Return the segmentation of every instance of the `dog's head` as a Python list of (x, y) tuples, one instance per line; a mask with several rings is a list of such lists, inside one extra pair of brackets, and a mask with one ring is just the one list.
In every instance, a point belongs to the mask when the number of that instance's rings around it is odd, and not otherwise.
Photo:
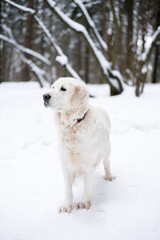
[(54, 83), (51, 88), (51, 91), (43, 95), (44, 103), (45, 107), (49, 107), (57, 111), (61, 111), (65, 110), (65, 111), (77, 108), (79, 108), (88, 103), (89, 96), (85, 83), (79, 80), (77, 80), (73, 78), (69, 78), (65, 77), (67, 78), (60, 78), (56, 81)]

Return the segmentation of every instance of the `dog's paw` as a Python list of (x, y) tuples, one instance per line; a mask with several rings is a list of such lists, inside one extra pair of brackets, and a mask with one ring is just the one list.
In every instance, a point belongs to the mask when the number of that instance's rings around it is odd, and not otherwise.
[(76, 204), (76, 208), (79, 209), (89, 209), (91, 205), (91, 202), (89, 201), (87, 202), (80, 202)]
[(117, 177), (110, 175), (106, 176), (103, 178), (108, 181), (112, 181)]
[(59, 213), (71, 213), (72, 209), (73, 209), (72, 205), (68, 205), (70, 206), (60, 206), (59, 209)]

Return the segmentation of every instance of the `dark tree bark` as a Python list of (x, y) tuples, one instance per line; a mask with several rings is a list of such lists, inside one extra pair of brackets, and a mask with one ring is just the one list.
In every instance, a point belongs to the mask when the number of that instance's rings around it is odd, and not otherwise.
[(89, 83), (89, 49), (87, 45), (86, 44), (85, 55), (85, 82), (88, 83)]
[(158, 45), (154, 48), (156, 48), (155, 51), (154, 64), (153, 68), (152, 83), (157, 83), (158, 82), (157, 79), (158, 65), (158, 59), (160, 54), (159, 51), (159, 46)]
[[(107, 67), (108, 61), (106, 61), (106, 66), (104, 70), (104, 65), (105, 59), (104, 57), (103, 59), (104, 62), (102, 64), (102, 56), (105, 57), (102, 55), (104, 54), (100, 55), (98, 50), (92, 39), (90, 38), (88, 33), (84, 27), (83, 29), (83, 25), (79, 24), (80, 28), (76, 28), (75, 21), (72, 20), (57, 7), (58, 6), (53, 5), (48, 1), (47, 0), (49, 8), (53, 11), (60, 20), (71, 29), (76, 32), (82, 34), (86, 43), (90, 49), (90, 51), (92, 54), (102, 75), (104, 80), (108, 83), (110, 88), (110, 92), (111, 96), (117, 95), (122, 93), (123, 91), (123, 86), (121, 82), (121, 78), (122, 79), (120, 72), (118, 75), (109, 68)], [(110, 79), (114, 80), (115, 82), (115, 84), (114, 85)]]
[(133, 6), (134, 2), (133, 0), (127, 1), (129, 0), (126, 0), (125, 4), (126, 6), (127, 16), (128, 20), (127, 33), (127, 48), (126, 61), (126, 65), (127, 69), (129, 69), (132, 73), (133, 67), (133, 49), (132, 51), (133, 47)]
[(124, 43), (124, 30), (123, 15), (123, 0), (119, 0), (119, 18), (120, 26), (119, 37), (118, 52), (117, 64), (118, 68), (123, 76), (124, 76), (125, 70), (125, 60), (124, 55), (125, 57), (124, 45), (123, 47)]
[(110, 0), (111, 9), (113, 16), (113, 21), (115, 28), (114, 41), (112, 53), (112, 69), (116, 69), (115, 68), (117, 57), (118, 52), (119, 36), (119, 27), (118, 23), (115, 9), (114, 5), (113, 0)]
[[(31, 14), (29, 14), (27, 15), (26, 28), (25, 41), (24, 46), (28, 48), (32, 49), (32, 45), (33, 33), (33, 19)], [(25, 81), (29, 81), (30, 79), (30, 70), (25, 64), (22, 72), (22, 79), (20, 80)], [(33, 9), (34, 8), (34, 4), (33, 0), (28, 0), (28, 6), (26, 6)], [(31, 57), (27, 54), (25, 54), (25, 56), (27, 59), (31, 59)]]
[[(85, 67), (84, 65), (85, 69), (85, 82), (88, 83), (89, 83), (89, 49), (88, 45), (85, 45)], [(87, 30), (89, 33), (89, 28), (87, 25)]]
[[(160, 46), (158, 45), (156, 45), (155, 48), (155, 52), (153, 66), (152, 81), (152, 83), (156, 83), (158, 82), (157, 78), (158, 72), (158, 66), (160, 55)], [(160, 2), (158, 2), (158, 4), (157, 8), (158, 8), (157, 13), (156, 26), (156, 30), (159, 25), (160, 27)]]
[(77, 48), (78, 52), (78, 56), (77, 59), (78, 69), (79, 71), (77, 72), (81, 72), (82, 68), (82, 61), (83, 63), (82, 56), (82, 41), (80, 36), (79, 35), (78, 42), (78, 50)]
[(110, 13), (111, 12), (107, 13), (107, 8), (106, 4), (107, 2), (106, 0), (102, 0), (103, 16), (103, 24), (104, 38), (108, 48), (106, 52), (106, 59), (107, 57), (108, 61), (111, 61), (111, 48), (112, 36), (110, 33), (109, 35), (107, 31), (108, 25), (107, 25), (109, 22), (109, 16), (108, 16)]
[[(52, 64), (48, 68), (43, 66), (38, 60), (35, 64), (46, 71), (47, 81), (51, 81), (52, 77), (59, 71), (59, 76), (68, 74), (77, 78), (81, 79), (77, 72), (87, 81), (94, 82), (93, 78), (95, 77), (95, 81), (99, 84), (101, 79), (109, 84), (111, 91), (111, 95), (120, 94), (123, 90), (123, 82), (125, 76), (125, 82), (136, 87), (136, 96), (139, 96), (143, 90), (148, 65), (153, 64), (153, 82), (157, 82), (160, 72), (159, 68), (160, 54), (160, 46), (158, 46), (160, 39), (160, 33), (157, 27), (160, 23), (160, 11), (159, 0), (145, 1), (135, 0), (122, 0), (82, 1), (83, 8), (78, 0), (76, 7), (72, 1), (56, 1), (56, 5), (52, 4), (48, 1), (28, 0), (25, 4), (32, 9), (28, 10), (22, 6), (24, 1), (21, 1), (21, 5), (16, 6), (12, 1), (6, 2), (5, 0), (0, 2), (0, 31), (3, 25), (3, 35), (7, 35), (7, 31), (4, 28), (4, 22), (9, 29), (13, 29), (13, 36), (24, 46), (32, 49), (43, 54), (52, 59)], [(22, 76), (20, 80), (29, 81), (31, 70), (28, 68), (29, 64), (25, 67), (22, 75), (22, 65), (15, 59), (14, 50), (10, 51), (8, 44), (1, 41), (0, 66), (0, 81), (9, 81), (8, 76), (16, 76), (11, 80), (17, 80), (17, 76)], [(104, 50), (100, 43), (103, 36), (108, 45), (108, 51)], [(153, 41), (150, 47), (147, 49), (146, 41), (151, 34)], [(58, 54), (60, 66), (56, 63), (55, 59)], [(33, 64), (35, 60), (26, 54), (26, 58), (32, 60)], [(77, 44), (77, 39), (80, 35), (81, 44)], [(86, 29), (88, 25), (90, 29), (90, 35)], [(38, 25), (33, 25), (33, 21), (37, 21)], [(86, 15), (87, 10), (92, 19)], [(69, 28), (76, 33), (70, 33)], [(18, 11), (12, 8), (17, 7)], [(95, 25), (98, 32), (95, 32)], [(83, 6), (87, 9), (85, 12)], [(12, 63), (14, 58), (15, 64)], [(67, 73), (63, 69), (67, 69)], [(75, 72), (73, 68), (77, 68)], [(23, 12), (27, 13), (24, 16)], [(101, 38), (98, 38), (99, 34)]]

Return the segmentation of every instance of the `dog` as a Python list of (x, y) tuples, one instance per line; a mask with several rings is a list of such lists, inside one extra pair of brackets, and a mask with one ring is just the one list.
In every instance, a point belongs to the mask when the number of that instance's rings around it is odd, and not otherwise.
[(64, 204), (59, 208), (59, 212), (71, 212), (73, 208), (73, 200), (72, 185), (75, 178), (82, 175), (84, 178), (84, 189), (82, 201), (76, 204), (76, 209), (89, 209), (92, 202), (94, 185), (95, 175), (95, 167), (102, 159), (103, 161), (105, 173), (105, 179), (111, 181), (114, 179), (110, 170), (110, 163), (109, 159), (110, 153), (110, 121), (106, 112), (98, 107), (94, 107), (89, 104), (89, 95), (86, 84), (84, 82), (68, 77), (64, 77), (55, 81), (51, 88), (51, 91), (43, 95), (44, 103), (45, 107), (48, 107), (54, 110), (55, 118), (59, 131), (60, 142), (59, 147), (60, 156), (64, 178), (65, 190), (65, 197)]

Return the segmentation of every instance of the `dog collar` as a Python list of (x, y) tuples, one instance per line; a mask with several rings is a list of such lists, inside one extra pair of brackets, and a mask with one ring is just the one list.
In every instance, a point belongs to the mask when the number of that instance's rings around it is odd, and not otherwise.
[(77, 119), (77, 123), (79, 123), (83, 120), (84, 120), (88, 112), (89, 111), (87, 111), (82, 118)]

